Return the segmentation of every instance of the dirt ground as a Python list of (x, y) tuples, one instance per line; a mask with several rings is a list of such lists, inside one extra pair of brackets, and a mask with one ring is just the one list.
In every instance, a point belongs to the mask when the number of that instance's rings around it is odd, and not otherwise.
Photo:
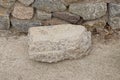
[[(98, 39), (94, 37), (93, 38), (93, 47), (91, 53), (90, 51), (90, 55), (87, 56), (82, 59), (74, 60), (68, 60), (57, 63), (51, 64), (36, 62), (29, 59), (27, 49), (28, 49), (27, 40), (27, 36), (23, 35), (18, 35), (20, 36), (13, 35), (8, 31), (0, 31), (0, 80), (120, 80), (120, 39), (114, 39), (114, 38), (107, 40)], [(9, 34), (10, 36), (7, 35)]]

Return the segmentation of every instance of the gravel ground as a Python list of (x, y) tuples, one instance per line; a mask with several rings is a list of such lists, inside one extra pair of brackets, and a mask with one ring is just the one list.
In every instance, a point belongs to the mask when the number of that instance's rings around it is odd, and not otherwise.
[(84, 59), (72, 60), (68, 60), (57, 63), (51, 64), (36, 62), (29, 59), (27, 50), (28, 48), (27, 41), (27, 37), (23, 35), (19, 36), (15, 36), (13, 35), (8, 37), (7, 35), (11, 33), (7, 32), (0, 32), (1, 35), (0, 40), (0, 80), (120, 80), (120, 39), (114, 40), (112, 40), (108, 42), (97, 41), (96, 39), (93, 39), (94, 43), (93, 44), (93, 48), (89, 55), (83, 58)]

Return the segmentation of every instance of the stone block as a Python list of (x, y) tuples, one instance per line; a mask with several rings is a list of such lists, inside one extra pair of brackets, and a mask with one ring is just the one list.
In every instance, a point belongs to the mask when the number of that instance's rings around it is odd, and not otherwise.
[(17, 0), (20, 2), (26, 6), (27, 6), (31, 5), (34, 1), (35, 0)]
[(28, 34), (29, 40), (28, 42), (29, 46), (29, 55), (30, 59), (32, 59), (36, 61), (47, 62), (49, 63), (56, 62), (68, 59), (73, 59), (82, 58), (80, 57), (87, 55), (88, 53), (89, 48), (90, 50), (91, 44), (91, 33), (86, 30), (86, 28), (80, 25), (63, 24), (63, 25), (48, 26), (38, 27), (33, 27), (29, 29), (29, 36)]
[(6, 9), (2, 8), (0, 8), (0, 30), (5, 30), (9, 29), (10, 25), (9, 14)]
[(105, 15), (106, 15), (107, 9), (107, 4), (102, 2), (103, 3), (83, 3), (85, 4), (79, 3), (74, 3), (70, 5), (69, 10), (71, 13), (78, 15), (82, 17), (83, 17), (84, 20), (93, 20), (101, 17)]
[(13, 27), (19, 31), (20, 32), (28, 32), (28, 30), (30, 27), (39, 26), (41, 25), (41, 22), (37, 20), (20, 20), (15, 18), (11, 18), (11, 22), (12, 26)]
[(116, 4), (118, 3), (109, 3), (109, 17), (108, 24), (114, 29), (120, 28), (120, 3)]
[(34, 13), (34, 9), (31, 7), (27, 7), (21, 4), (17, 3), (16, 3), (14, 7), (14, 9), (12, 13), (12, 16), (19, 19), (31, 19), (32, 18)]
[(80, 16), (73, 14), (72, 14), (68, 12), (54, 12), (53, 15), (53, 17), (55, 17), (66, 21), (74, 24), (78, 22), (80, 20)]
[(59, 11), (63, 11), (66, 10), (66, 6), (60, 1), (62, 0), (35, 0), (34, 5), (33, 3), (33, 7), (37, 8), (37, 9), (49, 12)]

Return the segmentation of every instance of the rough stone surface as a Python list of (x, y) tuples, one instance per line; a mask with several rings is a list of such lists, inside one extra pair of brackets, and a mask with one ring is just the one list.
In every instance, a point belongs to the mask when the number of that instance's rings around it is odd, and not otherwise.
[(64, 11), (66, 8), (66, 6), (59, 0), (35, 0), (34, 5), (33, 3), (33, 7), (38, 8), (36, 9), (44, 10), (48, 12), (60, 11)]
[(34, 0), (17, 0), (26, 6), (28, 6), (34, 2)]
[(28, 30), (29, 28), (34, 26), (35, 27), (42, 25), (41, 24), (41, 22), (40, 21), (32, 20), (20, 20), (12, 18), (11, 21), (12, 27), (13, 27), (19, 31), (22, 32), (28, 32)]
[(37, 60), (35, 61), (50, 62), (48, 63), (56, 62), (67, 59), (74, 59), (79, 58), (84, 55), (88, 55), (87, 54), (88, 49), (91, 47), (91, 33), (86, 30), (83, 26), (79, 25), (73, 25), (68, 24), (64, 25), (49, 26), (43, 27), (34, 27), (30, 28), (29, 33), (29, 53), (30, 59)]
[(45, 13), (47, 12), (37, 10), (37, 18), (40, 20), (46, 20), (51, 19), (52, 16), (51, 13)]
[(107, 21), (106, 17), (102, 17), (104, 18), (96, 19), (98, 20), (87, 21), (82, 24), (83, 26), (84, 24), (85, 28), (86, 26), (89, 31), (93, 31), (94, 29), (99, 30), (97, 29), (101, 30), (99, 29), (104, 29), (105, 25), (106, 25)]
[(63, 20), (67, 21), (71, 23), (76, 23), (80, 20), (80, 16), (73, 14), (72, 14), (68, 12), (54, 12), (53, 15), (53, 17), (59, 18)]
[(90, 20), (99, 18), (105, 15), (107, 11), (107, 7), (106, 3), (87, 3), (83, 4), (77, 3), (73, 3), (72, 5), (71, 3), (69, 10), (70, 12), (78, 15), (82, 17), (83, 17), (84, 20)]
[(17, 3), (15, 6), (13, 11), (12, 14), (15, 18), (22, 19), (31, 19), (33, 17), (34, 11), (32, 7), (27, 7), (21, 4)]
[(60, 0), (67, 6), (72, 3), (74, 3), (80, 0)]
[(8, 11), (2, 8), (0, 8), (0, 30), (4, 30), (9, 29), (10, 25), (9, 14), (6, 12)]
[(52, 18), (52, 19), (44, 21), (42, 21), (42, 24), (46, 26), (53, 25), (66, 24), (67, 24), (69, 23), (65, 21), (57, 18)]
[(72, 3), (84, 3), (82, 4), (87, 3), (93, 3), (104, 2), (108, 3), (112, 2), (116, 3), (114, 2), (120, 2), (120, 0), (62, 0), (62, 2), (66, 5), (70, 5)]
[(109, 21), (108, 22), (109, 24), (113, 29), (120, 28), (120, 2), (119, 4), (111, 3), (109, 5)]
[(0, 0), (0, 6), (7, 8), (9, 8), (13, 6), (16, 0)]

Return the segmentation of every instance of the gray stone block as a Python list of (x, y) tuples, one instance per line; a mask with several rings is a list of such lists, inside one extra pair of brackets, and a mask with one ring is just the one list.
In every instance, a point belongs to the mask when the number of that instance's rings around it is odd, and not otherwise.
[(43, 10), (49, 12), (59, 11), (63, 11), (67, 8), (66, 7), (60, 0), (35, 0), (34, 5), (33, 3), (33, 7), (37, 8), (38, 9)]
[(85, 4), (79, 3), (74, 3), (70, 5), (69, 10), (71, 13), (78, 15), (82, 17), (83, 17), (84, 20), (91, 20), (99, 18), (105, 15), (107, 11), (107, 4), (105, 3), (83, 3)]

